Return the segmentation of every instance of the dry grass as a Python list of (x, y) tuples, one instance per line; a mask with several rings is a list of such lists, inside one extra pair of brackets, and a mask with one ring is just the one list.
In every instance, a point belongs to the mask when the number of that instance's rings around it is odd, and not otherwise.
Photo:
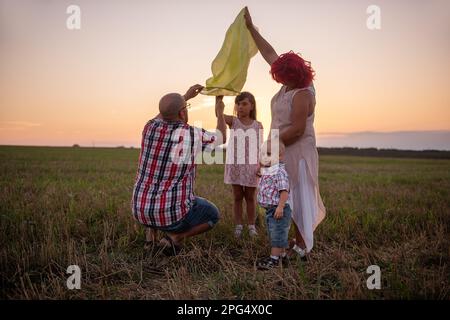
[[(158, 253), (143, 250), (144, 229), (135, 223), (130, 211), (130, 202), (139, 151), (125, 149), (0, 147), (0, 264), (1, 298), (36, 299), (302, 299), (361, 299), (422, 298), (449, 299), (449, 270), (450, 160), (422, 160), (366, 158), (335, 156), (322, 156), (320, 166), (321, 191), (329, 215), (317, 230), (315, 247), (308, 262), (293, 261), (289, 267), (269, 272), (255, 270), (255, 260), (267, 254), (268, 246), (261, 210), (260, 238), (253, 242), (246, 236), (239, 242), (232, 237), (231, 190), (223, 184), (223, 166), (201, 166), (198, 173), (196, 192), (217, 204), (223, 217), (215, 230), (186, 242), (186, 250), (177, 257), (167, 258)], [(380, 265), (382, 274), (382, 290), (369, 291), (366, 287), (366, 268), (373, 264)], [(81, 290), (67, 290), (65, 269), (74, 263), (82, 268)]]

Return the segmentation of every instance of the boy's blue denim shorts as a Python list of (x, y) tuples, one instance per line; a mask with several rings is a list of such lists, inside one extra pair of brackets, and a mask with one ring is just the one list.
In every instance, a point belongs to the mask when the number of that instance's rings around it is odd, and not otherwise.
[(266, 216), (267, 228), (269, 236), (271, 243), (271, 247), (280, 248), (288, 248), (288, 235), (290, 227), (291, 221), (292, 212), (290, 206), (286, 203), (283, 210), (283, 217), (278, 220), (274, 218), (275, 211), (277, 206), (271, 206), (266, 209)]
[(178, 233), (184, 232), (196, 226), (201, 224), (208, 223), (211, 228), (219, 221), (220, 214), (218, 208), (214, 204), (203, 198), (196, 196), (191, 208), (185, 216), (180, 220), (176, 222), (171, 225), (164, 227), (154, 227), (154, 228), (165, 232)]

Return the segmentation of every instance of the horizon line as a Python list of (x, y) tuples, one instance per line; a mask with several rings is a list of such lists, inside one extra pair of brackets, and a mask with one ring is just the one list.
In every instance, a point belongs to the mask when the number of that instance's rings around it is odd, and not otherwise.
[[(0, 144), (0, 147), (33, 147), (40, 148), (38, 147), (47, 148), (80, 148), (103, 149), (134, 149), (139, 150), (142, 148), (131, 145), (119, 145), (115, 146), (101, 145), (93, 146), (76, 144), (70, 145), (38, 145), (16, 144)], [(375, 149), (379, 151), (389, 150), (392, 151), (399, 151), (422, 152), (427, 152), (431, 151), (438, 152), (450, 152), (450, 149), (407, 149), (397, 148), (369, 147), (347, 146), (319, 146), (318, 144), (317, 149), (353, 149), (364, 150)]]

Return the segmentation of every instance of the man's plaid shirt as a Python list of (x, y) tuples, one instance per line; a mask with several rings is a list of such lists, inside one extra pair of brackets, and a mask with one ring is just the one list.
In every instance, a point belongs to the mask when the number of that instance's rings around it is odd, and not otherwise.
[(139, 164), (134, 187), (132, 201), (132, 210), (135, 217), (140, 223), (149, 226), (168, 226), (182, 219), (190, 209), (195, 198), (193, 193), (196, 168), (194, 161), (196, 154), (208, 147), (214, 149), (215, 135), (204, 130), (190, 126), (182, 121), (166, 121), (159, 119), (153, 119), (148, 122), (143, 129), (142, 136), (141, 150), (139, 158)]

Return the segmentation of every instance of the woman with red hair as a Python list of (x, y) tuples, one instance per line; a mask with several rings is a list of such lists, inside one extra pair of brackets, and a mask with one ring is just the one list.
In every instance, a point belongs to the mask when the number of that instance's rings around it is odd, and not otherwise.
[(314, 130), (315, 92), (313, 84), (314, 71), (308, 61), (291, 51), (279, 56), (272, 47), (259, 33), (254, 26), (249, 12), (246, 7), (245, 19), (247, 27), (264, 59), (272, 66), (270, 72), (274, 80), (283, 85), (278, 93), (272, 98), (271, 105), (272, 120), (271, 125), (271, 131), (279, 129), (279, 137), (286, 147), (284, 155), (286, 170), (289, 176), (290, 192), (289, 204), (292, 210), (292, 217), (295, 228), (295, 239), (291, 243), (291, 253), (298, 253), (303, 259), (313, 246), (313, 233), (315, 229), (325, 216), (325, 209), (319, 192), (318, 173), (318, 155)]

